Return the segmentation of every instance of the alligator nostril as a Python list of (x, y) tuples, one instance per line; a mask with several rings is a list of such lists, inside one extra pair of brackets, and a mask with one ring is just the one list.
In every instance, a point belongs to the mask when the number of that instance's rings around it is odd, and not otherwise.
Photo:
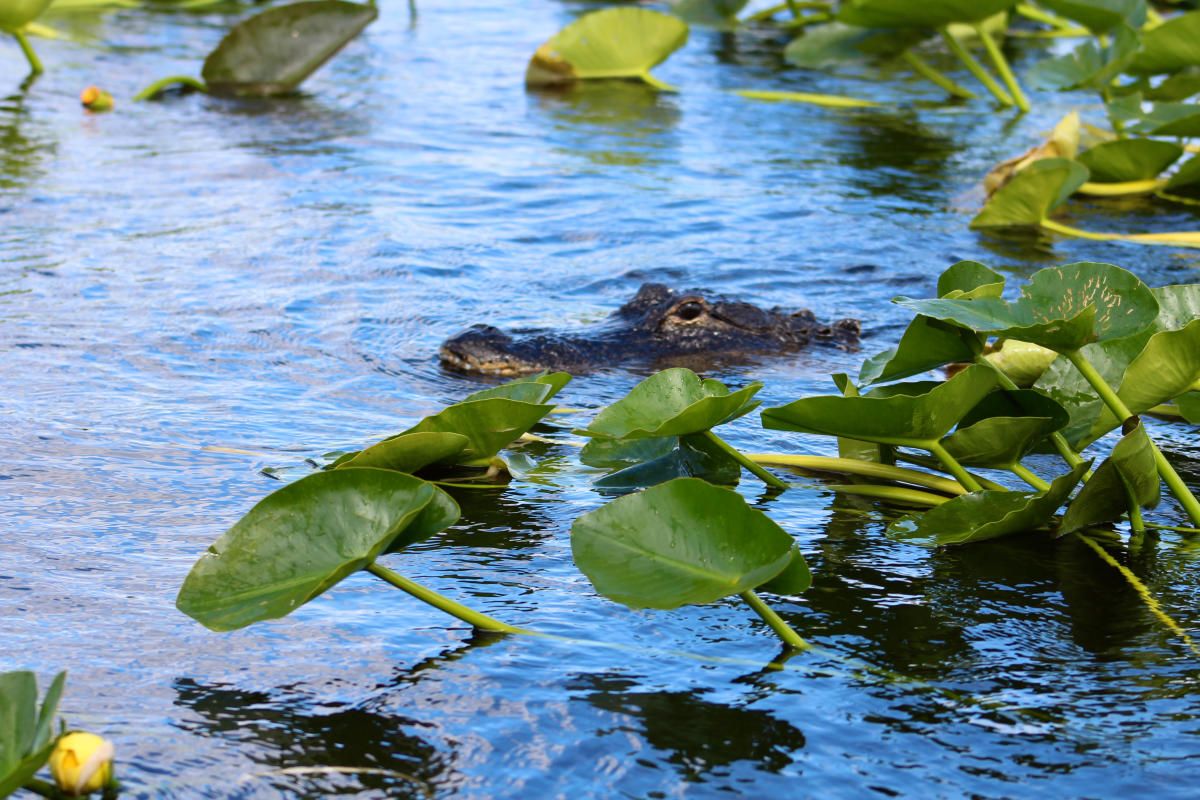
[(689, 301), (680, 304), (674, 311), (674, 316), (684, 321), (691, 321), (696, 319), (704, 313), (705, 308), (702, 303), (695, 301)]

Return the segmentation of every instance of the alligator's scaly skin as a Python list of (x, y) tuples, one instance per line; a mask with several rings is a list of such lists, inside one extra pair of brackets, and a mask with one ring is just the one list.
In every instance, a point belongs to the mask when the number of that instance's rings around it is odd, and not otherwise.
[(460, 372), (508, 377), (548, 370), (582, 373), (630, 361), (657, 365), (668, 364), (697, 365), (715, 362), (730, 362), (753, 355), (789, 352), (816, 341), (847, 349), (856, 349), (861, 326), (853, 318), (822, 325), (808, 309), (795, 312), (765, 310), (748, 303), (720, 299), (693, 292), (677, 293), (660, 284), (644, 284), (635, 297), (589, 335), (564, 336), (546, 333), (532, 333), (515, 338), (490, 325), (476, 325), (444, 342), (439, 353), (444, 366)]

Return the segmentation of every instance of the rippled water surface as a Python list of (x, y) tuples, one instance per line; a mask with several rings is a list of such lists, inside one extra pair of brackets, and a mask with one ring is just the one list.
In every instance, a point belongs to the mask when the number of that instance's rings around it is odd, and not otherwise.
[[(646, 280), (713, 289), (767, 306), (810, 307), (822, 318), (860, 317), (868, 354), (894, 343), (908, 318), (889, 298), (928, 295), (945, 266), (968, 257), (992, 264), (1015, 282), (1044, 265), (1092, 259), (1130, 266), (1152, 284), (1196, 281), (1197, 257), (1169, 250), (1071, 241), (985, 239), (968, 230), (973, 188), (989, 164), (1027, 148), (1065, 109), (1054, 97), (1023, 119), (976, 104), (952, 106), (902, 73), (811, 74), (782, 68), (779, 34), (694, 31), (689, 44), (655, 72), (684, 91), (665, 95), (629, 83), (534, 95), (522, 87), (524, 65), (536, 46), (590, 5), (542, 0), (517, 3), (421, 0), (414, 24), (404, 3), (386, 2), (376, 23), (287, 100), (234, 101), (195, 95), (133, 106), (127, 99), (156, 77), (198, 73), (203, 56), (248, 6), (214, 14), (124, 11), (45, 18), (65, 36), (34, 42), (49, 72), (29, 85), (17, 46), (0, 42), (0, 669), (70, 670), (63, 715), (116, 741), (124, 797), (773, 797), (1194, 797), (1200, 776), (1200, 679), (1194, 654), (1149, 614), (1122, 578), (1079, 543), (1019, 537), (933, 553), (884, 538), (885, 510), (814, 488), (767, 500), (748, 476), (741, 489), (798, 539), (817, 578), (811, 592), (775, 606), (819, 651), (767, 669), (779, 649), (773, 634), (739, 603), (637, 613), (598, 597), (570, 560), (570, 522), (604, 502), (569, 446), (531, 448), (547, 465), (538, 478), (461, 496), (462, 522), (389, 563), (409, 576), (513, 624), (584, 641), (486, 637), (361, 573), (284, 620), (225, 635), (209, 632), (174, 609), (174, 595), (196, 556), (277, 482), (263, 468), (298, 478), (314, 455), (368, 444), (480, 386), (439, 368), (437, 343), (473, 322), (578, 330), (612, 312)], [(1200, 574), (1195, 547), (1173, 533), (1115, 553), (1194, 636)], [(829, 373), (856, 372), (862, 354), (819, 348), (713, 373), (733, 385), (761, 378), (766, 405), (833, 390)], [(893, 104), (885, 111), (839, 112), (745, 101), (722, 91), (739, 86), (864, 94)], [(1194, 228), (1200, 220), (1171, 206), (1072, 205), (1081, 227)], [(616, 365), (576, 379), (561, 396), (567, 406), (598, 407), (622, 395), (646, 373)], [(830, 442), (760, 430), (754, 414), (733, 425), (728, 438), (750, 450), (830, 453)], [(1191, 429), (1158, 424), (1155, 432), (1193, 485), (1200, 480), (1200, 455)], [(117, 96), (116, 112), (89, 116), (75, 99), (92, 82)], [(555, 423), (564, 439), (586, 416)], [(1181, 519), (1171, 502), (1155, 518)], [(864, 663), (909, 681), (863, 672)]]

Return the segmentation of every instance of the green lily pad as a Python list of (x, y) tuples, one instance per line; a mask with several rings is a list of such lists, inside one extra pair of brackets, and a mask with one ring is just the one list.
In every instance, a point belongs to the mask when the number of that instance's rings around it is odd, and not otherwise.
[(970, 300), (895, 298), (896, 302), (921, 314), (955, 323), (982, 333), (1031, 342), (1061, 352), (1072, 352), (1090, 341), (1120, 338), (1138, 333), (1151, 325), (1158, 313), (1158, 303), (1152, 291), (1133, 274), (1116, 266), (1090, 262), (1040, 269), (1021, 290), (1022, 296), (1013, 303), (995, 297)]
[(1200, 104), (1192, 103), (1168, 103), (1155, 103), (1150, 111), (1145, 113), (1130, 127), (1131, 131), (1152, 136), (1170, 136), (1187, 138), (1200, 136)]
[(470, 439), (463, 434), (443, 432), (421, 432), (401, 435), (384, 440), (357, 453), (346, 454), (333, 463), (329, 468), (338, 469), (352, 467), (372, 467), (397, 471), (412, 474), (425, 467), (440, 462), (454, 461), (469, 445)]
[(616, 439), (601, 437), (592, 438), (585, 444), (580, 453), (580, 461), (586, 465), (603, 469), (621, 469), (662, 457), (673, 451), (679, 438), (674, 435), (656, 438)]
[(1200, 424), (1200, 391), (1189, 391), (1175, 398), (1175, 402), (1178, 407), (1180, 412), (1185, 420), (1194, 424)]
[(986, 396), (960, 422), (956, 431), (942, 440), (943, 447), (965, 467), (1006, 468), (1019, 461), (1050, 434), (1064, 427), (1069, 420), (1069, 414), (1061, 405), (1046, 395), (1033, 390), (996, 391)]
[(18, 791), (46, 762), (54, 747), (53, 720), (63, 689), (66, 673), (61, 671), (51, 682), (39, 712), (37, 703), (38, 695), (35, 673), (25, 671), (0, 673), (0, 798)]
[[(889, 446), (842, 437), (838, 437), (837, 442), (839, 457), (876, 463), (895, 464), (894, 449)], [(835, 384), (844, 397), (860, 397), (859, 389), (847, 375), (840, 373), (831, 376)]]
[(1190, 12), (1168, 20), (1159, 26), (1142, 34), (1140, 49), (1126, 69), (1129, 73), (1144, 75), (1171, 74), (1191, 66), (1200, 65), (1200, 12)]
[(271, 8), (239, 23), (222, 40), (203, 63), (202, 78), (211, 93), (236, 95), (276, 95), (290, 92), (353, 39), (379, 15), (376, 7), (337, 0), (315, 0)]
[(461, 402), (498, 398), (504, 398), (521, 402), (538, 404), (547, 403), (571, 381), (571, 374), (564, 372), (551, 373), (544, 372), (540, 374), (517, 378), (500, 385), (475, 392), (464, 398)]
[(52, 0), (5, 0), (0, 5), (0, 32), (13, 33), (23, 28), (41, 14), (50, 4)]
[(460, 463), (472, 460), (490, 458), (518, 438), (553, 409), (554, 405), (522, 402), (502, 397), (489, 397), (481, 400), (469, 400), (454, 404), (433, 415), (425, 418), (412, 427), (392, 438), (425, 432), (445, 432), (461, 434), (468, 438), (469, 444), (457, 457)]
[(409, 544), (424, 539), (457, 519), (457, 505), (439, 489), (410, 475), (388, 470), (358, 468), (314, 473), (267, 496), (223, 534), (193, 566), (179, 593), (176, 607), (214, 631), (234, 630), (259, 621), (283, 617), (353, 573), (370, 565), (376, 557), (400, 543)]
[(909, 516), (892, 523), (887, 530), (889, 538), (929, 547), (965, 544), (1031, 530), (1047, 524), (1081, 479), (1090, 462), (1085, 462), (1052, 482), (1049, 490), (1043, 493), (995, 490), (972, 493), (956, 497), (918, 516)]
[(897, 346), (865, 360), (859, 374), (859, 381), (864, 385), (902, 379), (956, 362), (970, 362), (982, 351), (983, 341), (979, 334), (958, 325), (918, 315), (909, 325)]
[(1036, 161), (1018, 172), (1010, 181), (995, 192), (983, 209), (970, 223), (971, 229), (982, 229), (994, 227), (1037, 226), (1090, 178), (1087, 169), (1077, 162), (1059, 158), (1049, 158)]
[(793, 563), (793, 538), (763, 513), (750, 507), (739, 494), (695, 478), (679, 478), (632, 495), (627, 495), (578, 518), (571, 529), (573, 559), (601, 595), (632, 608), (672, 609), (685, 605), (707, 603), (754, 588), (779, 575)]
[(688, 40), (688, 25), (680, 18), (643, 8), (615, 7), (589, 13), (567, 26), (540, 47), (533, 56), (526, 72), (526, 85), (531, 87), (564, 84), (587, 79), (638, 78), (657, 84), (649, 75), (649, 70), (663, 61)]
[(746, 6), (750, 0), (674, 0), (670, 6), (671, 12), (687, 22), (721, 30), (734, 30), (739, 24), (737, 16)]
[(1085, 41), (1069, 53), (1041, 61), (1028, 71), (1028, 78), (1031, 84), (1040, 88), (1063, 90), (1088, 89), (1098, 90), (1107, 87), (1127, 66), (1134, 57), (1138, 44), (1138, 34), (1127, 25), (1121, 24), (1109, 42), (1103, 45), (1091, 40)]
[(758, 587), (759, 591), (768, 592), (779, 595), (795, 596), (801, 594), (809, 589), (812, 583), (812, 575), (802, 554), (797, 546), (793, 546), (790, 563), (776, 576)]
[(1144, 138), (1127, 138), (1099, 144), (1077, 155), (1077, 160), (1089, 169), (1092, 180), (1102, 182), (1121, 182), (1145, 180), (1155, 178), (1181, 157), (1184, 151), (1178, 144)]
[(1141, 507), (1152, 508), (1158, 504), (1162, 492), (1151, 441), (1139, 419), (1136, 424), (1114, 447), (1108, 458), (1099, 466), (1068, 507), (1056, 533), (1059, 537), (1088, 526), (1118, 519), (1129, 511), (1130, 498)]
[(624, 439), (676, 436), (702, 432), (748, 413), (759, 405), (751, 398), (763, 387), (759, 381), (731, 393), (721, 382), (712, 379), (701, 380), (694, 372), (685, 368), (671, 368), (657, 373), (642, 381), (625, 397), (601, 411), (581, 434)]
[(866, 57), (878, 56), (893, 58), (926, 37), (928, 33), (919, 29), (893, 30), (861, 27), (835, 22), (807, 27), (802, 35), (791, 41), (784, 50), (784, 60), (795, 66), (811, 69), (821, 69), (835, 64), (861, 60)]
[[(740, 479), (741, 465), (724, 450), (716, 446), (701, 433), (677, 437), (678, 446), (667, 454), (614, 472), (596, 481), (594, 485), (599, 489), (628, 491), (658, 484), (680, 477), (696, 477), (715, 484), (736, 485)], [(632, 440), (658, 442), (657, 439)]]
[(1008, 9), (1017, 4), (1015, 0), (923, 0), (919, 3), (908, 0), (848, 0), (840, 4), (836, 19), (847, 24), (870, 28), (939, 28), (954, 22), (976, 22)]
[(1122, 24), (1138, 29), (1145, 24), (1147, 13), (1145, 0), (1040, 0), (1040, 4), (1069, 19), (1080, 23), (1096, 34), (1104, 33)]
[(1176, 190), (1200, 184), (1200, 156), (1196, 156), (1185, 162), (1181, 166), (1169, 180), (1164, 188), (1169, 191)]
[[(1154, 101), (1179, 102), (1200, 93), (1200, 67), (1189, 67), (1170, 76), (1155, 87), (1147, 87), (1144, 91), (1144, 99)], [(1135, 116), (1140, 117), (1140, 106)]]
[(1059, 355), (1054, 351), (1035, 344), (1008, 339), (1000, 341), (996, 349), (984, 355), (985, 359), (997, 367), (1017, 386), (1025, 388), (1033, 386)]
[(1003, 276), (982, 263), (968, 260), (958, 262), (946, 269), (939, 277), (937, 285), (937, 294), (940, 298), (963, 299), (973, 299), (977, 297), (1000, 297), (1006, 282)]
[[(994, 371), (984, 366), (976, 365), (967, 368), (950, 380), (915, 395), (900, 394), (884, 397), (853, 397), (823, 396), (800, 399), (784, 406), (764, 409), (761, 416), (764, 428), (833, 435), (883, 444), (929, 448), (954, 427), (996, 384), (998, 378)], [(886, 388), (897, 391), (903, 390), (902, 386)]]

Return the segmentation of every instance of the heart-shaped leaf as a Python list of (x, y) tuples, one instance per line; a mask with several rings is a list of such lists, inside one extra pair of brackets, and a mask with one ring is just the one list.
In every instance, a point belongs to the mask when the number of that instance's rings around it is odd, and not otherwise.
[(1088, 526), (1118, 519), (1129, 511), (1130, 500), (1145, 508), (1151, 508), (1157, 505), (1160, 499), (1161, 488), (1150, 438), (1139, 420), (1130, 432), (1123, 436), (1069, 505), (1055, 535), (1060, 536)]
[(1182, 156), (1183, 148), (1175, 143), (1143, 138), (1126, 138), (1100, 144), (1078, 154), (1076, 159), (1089, 169), (1092, 180), (1102, 182), (1121, 182), (1147, 180), (1156, 177)]
[(571, 374), (564, 372), (551, 373), (544, 372), (540, 374), (517, 378), (500, 385), (475, 392), (464, 398), (461, 402), (498, 398), (504, 398), (526, 403), (540, 404), (549, 402), (571, 379)]
[(202, 77), (211, 93), (238, 95), (275, 95), (290, 92), (356, 36), (378, 16), (375, 5), (362, 5), (341, 0), (316, 0), (271, 8), (241, 22), (230, 31), (206, 59), (202, 71)]
[(1081, 479), (1090, 462), (1085, 462), (1052, 482), (1049, 490), (1043, 493), (994, 490), (970, 493), (953, 498), (919, 516), (906, 517), (891, 524), (887, 532), (890, 538), (930, 547), (971, 543), (1030, 530), (1047, 524)]
[(968, 260), (955, 263), (944, 271), (939, 277), (936, 288), (938, 297), (957, 299), (973, 299), (977, 297), (1000, 297), (1007, 280), (1003, 276), (982, 263)]
[(901, 297), (894, 301), (924, 315), (949, 321), (984, 333), (1031, 342), (1061, 352), (1072, 352), (1090, 341), (1120, 338), (1138, 333), (1151, 325), (1158, 313), (1158, 303), (1152, 291), (1133, 274), (1116, 266), (1089, 262), (1040, 269), (1021, 290), (1022, 297), (1013, 303), (998, 298), (913, 300)]
[[(927, 449), (953, 428), (995, 385), (998, 379), (994, 371), (985, 366), (975, 365), (964, 370), (950, 380), (914, 395), (900, 394), (884, 397), (877, 396), (853, 397), (823, 396), (800, 399), (784, 406), (764, 409), (761, 415), (763, 427), (838, 436), (884, 444), (923, 447)], [(885, 388), (895, 391), (904, 389), (901, 385)]]
[(917, 43), (928, 34), (918, 29), (894, 30), (867, 28), (835, 22), (807, 27), (802, 35), (793, 40), (784, 50), (784, 58), (788, 63), (802, 68), (819, 69), (843, 62), (861, 60), (866, 57), (879, 56), (891, 58)]
[(1191, 66), (1200, 65), (1200, 12), (1190, 12), (1168, 20), (1154, 29), (1142, 33), (1139, 50), (1127, 68), (1128, 73), (1144, 75), (1171, 74)]
[(1079, 45), (1070, 53), (1041, 61), (1030, 70), (1028, 75), (1030, 83), (1041, 88), (1063, 90), (1086, 89), (1099, 90), (1108, 86), (1126, 67), (1134, 57), (1138, 43), (1138, 35), (1130, 26), (1121, 23), (1107, 44), (1102, 45), (1090, 40)]
[(1183, 163), (1180, 167), (1171, 177), (1164, 188), (1168, 191), (1173, 191), (1189, 187), (1200, 185), (1200, 156), (1196, 156)]
[(1192, 103), (1168, 103), (1155, 103), (1150, 111), (1144, 114), (1130, 127), (1132, 131), (1152, 136), (1171, 136), (1188, 138), (1200, 136), (1200, 104)]
[(1147, 13), (1145, 0), (1041, 0), (1040, 4), (1067, 18), (1080, 23), (1096, 34), (1101, 34), (1123, 24), (1136, 29), (1145, 24)]
[(563, 29), (539, 48), (532, 58), (526, 73), (526, 84), (533, 87), (568, 83), (583, 79), (639, 78), (650, 81), (649, 71), (685, 43), (688, 37), (688, 25), (679, 18), (648, 9), (629, 7), (613, 7), (587, 14)]
[(1022, 458), (1051, 433), (1064, 427), (1070, 419), (1067, 411), (1050, 397), (1033, 390), (997, 391), (986, 396), (960, 422), (956, 431), (943, 439), (942, 444), (951, 455), (964, 466), (999, 468), (1008, 468)]
[(341, 457), (330, 466), (335, 469), (354, 467), (372, 467), (397, 471), (412, 474), (423, 468), (436, 463), (460, 460), (460, 455), (469, 445), (470, 439), (462, 434), (442, 432), (419, 432), (396, 436), (382, 441), (362, 451)]
[(458, 508), (441, 490), (412, 476), (388, 470), (361, 468), (318, 472), (268, 495), (223, 535), (196, 562), (179, 592), (176, 607), (214, 631), (234, 630), (262, 620), (282, 617), (372, 562), (399, 541), (408, 544), (430, 536), (446, 524), (449, 510), (457, 520)]
[(671, 12), (687, 22), (721, 30), (733, 30), (739, 25), (737, 16), (747, 4), (749, 0), (674, 0), (670, 6)]
[(759, 381), (731, 393), (721, 382), (711, 379), (702, 380), (693, 372), (685, 368), (671, 368), (657, 373), (642, 381), (625, 397), (601, 411), (582, 434), (623, 439), (675, 436), (702, 432), (748, 413), (759, 404), (751, 398), (763, 387)]
[(979, 334), (957, 325), (918, 315), (909, 325), (896, 347), (867, 359), (860, 370), (859, 381), (864, 385), (902, 379), (953, 363), (970, 362), (982, 351), (983, 343)]
[(424, 432), (445, 432), (461, 434), (468, 438), (470, 444), (458, 456), (460, 462), (490, 458), (518, 438), (553, 409), (553, 405), (521, 402), (501, 397), (490, 397), (485, 399), (466, 401), (454, 404), (431, 416), (425, 418), (398, 436)]
[(586, 465), (603, 469), (621, 469), (666, 456), (674, 450), (678, 440), (676, 436), (656, 438), (620, 439), (601, 437), (591, 438), (580, 451), (580, 461)]
[(970, 223), (971, 229), (982, 229), (994, 227), (1037, 226), (1050, 217), (1050, 213), (1087, 181), (1089, 176), (1087, 169), (1077, 162), (1059, 158), (1049, 158), (1036, 161), (1020, 171), (991, 197), (983, 209)]
[(954, 22), (977, 22), (1016, 5), (1016, 0), (923, 0), (919, 3), (908, 0), (848, 0), (841, 4), (836, 19), (846, 24), (872, 28), (939, 28)]
[(789, 568), (795, 558), (792, 538), (763, 513), (747, 505), (741, 495), (695, 478), (679, 478), (632, 495), (627, 495), (577, 519), (571, 529), (573, 559), (600, 594), (630, 607), (670, 609), (685, 605), (707, 603), (757, 587)]
[(762, 591), (780, 595), (795, 596), (801, 594), (811, 587), (812, 581), (812, 575), (803, 556), (798, 547), (794, 546), (792, 550), (792, 557), (788, 566), (776, 576), (757, 588)]

